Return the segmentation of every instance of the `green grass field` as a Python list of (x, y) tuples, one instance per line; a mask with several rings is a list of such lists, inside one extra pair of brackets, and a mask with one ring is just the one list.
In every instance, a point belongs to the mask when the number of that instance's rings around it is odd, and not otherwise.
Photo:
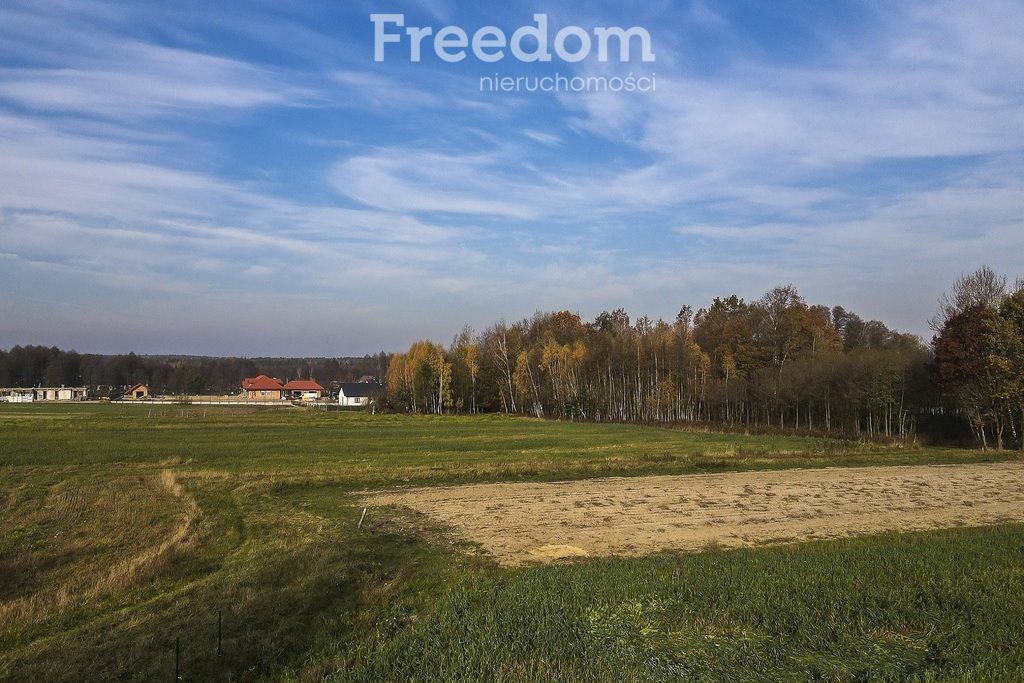
[[(846, 465), (972, 462), (981, 454), (962, 450), (886, 447), (833, 440), (688, 432), (622, 425), (569, 424), (502, 417), (417, 417), (193, 406), (0, 405), (0, 681), (174, 680), (175, 638), (180, 642), (181, 681), (306, 681), (1015, 680), (1024, 678), (1024, 651), (1018, 635), (1024, 619), (1024, 527), (1015, 525), (813, 543), (760, 549), (652, 556), (511, 569), (503, 568), (413, 515), (375, 510), (361, 530), (355, 492), (387, 486)], [(221, 653), (217, 652), (218, 614), (223, 621)]]

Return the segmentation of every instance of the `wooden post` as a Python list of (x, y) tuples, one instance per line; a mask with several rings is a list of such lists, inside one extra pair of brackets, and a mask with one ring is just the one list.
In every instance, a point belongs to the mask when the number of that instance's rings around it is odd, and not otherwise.
[(364, 520), (367, 510), (367, 509), (368, 508), (364, 507), (358, 524), (357, 529), (361, 529), (362, 524)]

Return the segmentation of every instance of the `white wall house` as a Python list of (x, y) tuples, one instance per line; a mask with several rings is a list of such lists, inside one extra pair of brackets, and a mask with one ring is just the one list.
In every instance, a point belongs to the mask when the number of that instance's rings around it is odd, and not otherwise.
[(367, 405), (383, 393), (383, 387), (377, 381), (367, 382), (349, 383), (342, 383), (339, 388), (339, 405), (345, 407), (357, 407)]
[(0, 388), (0, 399), (12, 403), (26, 403), (38, 401), (72, 401), (85, 400), (88, 396), (86, 387), (36, 387), (32, 388)]

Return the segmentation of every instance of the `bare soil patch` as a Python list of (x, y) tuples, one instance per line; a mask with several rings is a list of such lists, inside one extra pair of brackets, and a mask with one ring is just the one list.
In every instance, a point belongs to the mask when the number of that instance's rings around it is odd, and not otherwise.
[(639, 555), (664, 550), (700, 550), (719, 547), (737, 547), (833, 538), (893, 531), (906, 531), (1024, 521), (1024, 463), (995, 463), (987, 464), (808, 469), (780, 471), (600, 479), (550, 483), (473, 485), (408, 489), (366, 495), (368, 505), (397, 505), (414, 509), (451, 528), (459, 536), (476, 543), (503, 564), (512, 565), (605, 555)]

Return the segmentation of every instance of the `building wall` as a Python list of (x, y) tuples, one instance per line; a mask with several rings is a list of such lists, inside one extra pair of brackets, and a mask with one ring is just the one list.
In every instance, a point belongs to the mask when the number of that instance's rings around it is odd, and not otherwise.
[(34, 388), (12, 388), (0, 389), (0, 394), (4, 395), (7, 401), (13, 403), (22, 403), (38, 401), (62, 401), (83, 400), (87, 398), (87, 391), (85, 387), (38, 387)]
[(62, 388), (58, 390), (58, 400), (64, 401), (77, 400), (84, 400), (86, 397), (86, 390), (83, 388)]
[(280, 400), (282, 397), (282, 390), (247, 390), (247, 398), (251, 400)]

